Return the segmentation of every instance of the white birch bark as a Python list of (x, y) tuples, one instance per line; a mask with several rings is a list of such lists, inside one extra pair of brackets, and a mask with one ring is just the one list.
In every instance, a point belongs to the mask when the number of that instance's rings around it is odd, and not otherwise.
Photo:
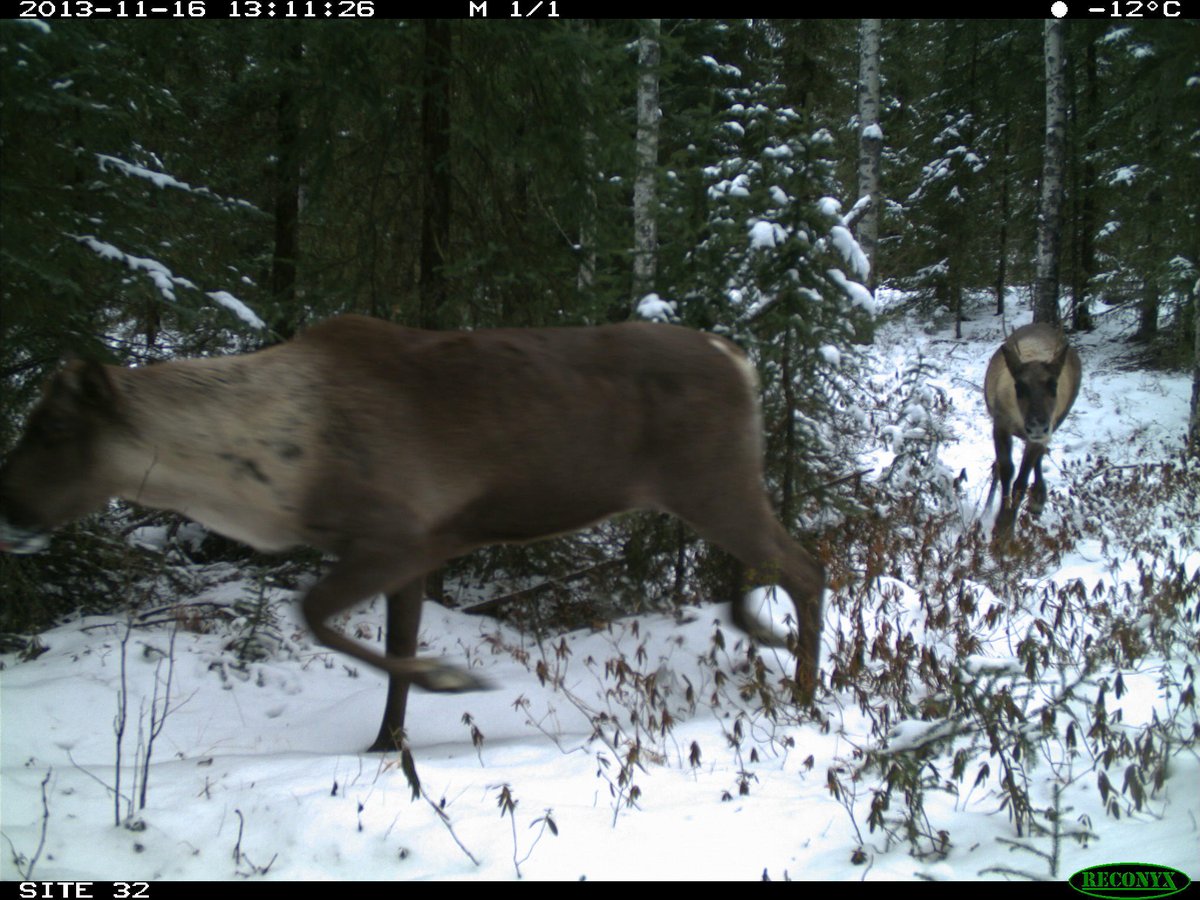
[(636, 141), (637, 171), (634, 188), (634, 223), (633, 300), (635, 304), (653, 289), (656, 271), (657, 228), (656, 213), (656, 183), (659, 129), (659, 74), (660, 48), (659, 41), (660, 19), (651, 19), (644, 22), (638, 44), (637, 136)]
[(1059, 284), (1059, 254), (1061, 243), (1063, 185), (1067, 107), (1065, 72), (1064, 23), (1060, 20), (1050, 19), (1045, 22), (1046, 126), (1037, 243), (1037, 264), (1034, 301), (1034, 322), (1058, 323), (1060, 319), (1058, 308)]
[(1193, 306), (1194, 341), (1193, 348), (1193, 383), (1192, 388), (1188, 443), (1193, 455), (1200, 456), (1200, 282), (1193, 286), (1192, 302)]
[(860, 54), (858, 93), (859, 130), (858, 199), (869, 198), (870, 206), (858, 224), (856, 237), (870, 265), (867, 285), (873, 292), (877, 284), (877, 250), (880, 201), (880, 161), (883, 135), (879, 126), (880, 88), (879, 60), (881, 19), (862, 19), (859, 26)]

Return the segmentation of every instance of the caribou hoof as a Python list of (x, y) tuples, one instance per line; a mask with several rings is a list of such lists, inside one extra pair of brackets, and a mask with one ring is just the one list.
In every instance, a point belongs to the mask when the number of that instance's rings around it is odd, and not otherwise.
[(423, 666), (421, 671), (414, 675), (412, 682), (429, 691), (441, 693), (457, 693), (491, 689), (490, 683), (463, 669), (445, 663), (433, 662)]
[(1033, 493), (1030, 497), (1027, 507), (1029, 513), (1032, 518), (1039, 518), (1045, 506), (1046, 498), (1044, 494)]
[(997, 516), (992, 528), (991, 543), (994, 552), (1003, 554), (1013, 542), (1015, 527), (1016, 510), (1009, 505), (1001, 509)]

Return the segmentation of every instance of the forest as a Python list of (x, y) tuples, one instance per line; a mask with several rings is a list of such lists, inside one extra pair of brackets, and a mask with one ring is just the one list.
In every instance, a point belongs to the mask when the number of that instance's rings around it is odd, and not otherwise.
[[(14, 447), (47, 379), (73, 358), (132, 366), (260, 350), (344, 312), (431, 330), (584, 326), (652, 318), (722, 335), (747, 350), (761, 380), (767, 487), (782, 523), (828, 571), (826, 642), (817, 704), (795, 704), (789, 668), (717, 628), (704, 604), (729, 599), (744, 574), (732, 559), (665, 514), (627, 513), (579, 535), (479, 550), (426, 577), (426, 590), (445, 635), (461, 635), (461, 619), (533, 636), (541, 663), (507, 630), (485, 638), (491, 652), (561, 698), (608, 757), (596, 770), (613, 823), (639, 806), (650, 763), (699, 767), (671, 723), (696, 714), (699, 678), (722, 713), (727, 795), (767, 794), (758, 755), (813, 770), (807, 788), (850, 819), (843, 868), (801, 876), (802, 854), (729, 877), (857, 877), (863, 847), (902, 847), (923, 864), (952, 857), (978, 825), (939, 825), (940, 798), (982, 791), (1019, 839), (1054, 841), (1040, 877), (1070, 875), (1060, 844), (1095, 840), (1095, 820), (1067, 827), (1065, 788), (1085, 779), (1099, 817), (1120, 821), (1158, 810), (1172, 773), (1195, 786), (1195, 676), (1200, 618), (1200, 34), (1195, 21), (648, 19), (132, 22), (0, 20), (0, 452)], [(50, 628), (98, 628), (122, 662), (139, 634), (174, 664), (177, 634), (195, 639), (201, 693), (291, 662), (280, 696), (310, 675), (291, 601), (327, 562), (312, 550), (263, 555), (167, 513), (119, 503), (61, 530), (46, 553), (0, 556), (0, 679), (8, 686), (54, 657)], [(983, 365), (1008, 333), (1029, 320), (1060, 326), (1085, 359), (1077, 427), (1048, 471), (1052, 497), (1044, 517), (1022, 516), (1011, 546), (991, 540), (991, 429), (983, 404)], [(26, 712), (6, 695), (4, 740), (6, 879), (59, 872), (41, 850), (54, 809), (41, 778), (55, 743), (23, 744)], [(176, 686), (156, 668), (149, 677), (147, 740), (108, 766), (108, 800), (127, 829), (145, 810), (152, 746)], [(642, 656), (636, 615), (698, 628), (700, 668), (668, 691)], [(599, 681), (610, 686), (603, 702), (582, 699), (560, 679), (568, 633), (633, 628)], [(512, 862), (501, 872), (464, 853), (486, 877), (520, 876), (546, 829), (558, 834), (548, 808), (528, 855), (517, 863), (517, 813), (507, 785), (487, 806), (513, 818)], [(257, 877), (273, 866), (236, 853), (228, 874), (153, 858), (161, 877)], [(853, 711), (853, 750), (788, 751), (807, 736), (836, 734)], [(369, 875), (280, 863), (273, 877), (409, 877), (371, 866)], [(1150, 668), (1138, 715), (1109, 708)], [(361, 752), (366, 741), (299, 745), (332, 753)], [(1105, 860), (1117, 861), (1125, 835), (1106, 832)], [(341, 626), (377, 638), (378, 616)], [(471, 725), (436, 740), (483, 742)], [(437, 861), (420, 873), (444, 878), (457, 871)], [(270, 711), (250, 729), (279, 727)]]

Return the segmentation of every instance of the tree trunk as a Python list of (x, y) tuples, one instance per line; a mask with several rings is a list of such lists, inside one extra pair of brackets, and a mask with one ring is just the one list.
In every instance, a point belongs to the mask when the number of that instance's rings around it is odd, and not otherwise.
[(652, 19), (644, 21), (638, 43), (637, 134), (636, 139), (637, 172), (634, 189), (634, 229), (633, 300), (634, 304), (653, 289), (656, 275), (657, 228), (656, 215), (656, 188), (659, 124), (659, 79), (658, 70), (660, 58), (659, 32), (661, 20)]
[[(419, 290), (420, 302), (420, 328), (436, 329), (442, 326), (448, 294), (448, 286), (444, 268), (449, 250), (451, 174), (450, 144), (451, 25), (448, 20), (425, 19), (425, 34), (423, 88), (421, 110), (422, 146), (422, 195), (423, 199)], [(445, 598), (444, 571), (440, 569), (425, 576), (425, 593), (441, 603)]]
[(796, 425), (796, 411), (798, 404), (793, 377), (792, 353), (793, 349), (793, 328), (788, 324), (784, 329), (781, 362), (781, 381), (784, 397), (784, 466), (783, 470), (780, 512), (781, 521), (785, 523), (785, 527), (791, 527), (795, 520), (796, 469), (799, 459)]
[(1034, 295), (1034, 321), (1056, 324), (1060, 321), (1058, 305), (1060, 253), (1062, 224), (1063, 172), (1065, 151), (1066, 110), (1064, 34), (1065, 24), (1059, 20), (1047, 20), (1045, 24), (1046, 122), (1038, 232), (1037, 268)]
[(996, 250), (997, 254), (995, 288), (996, 314), (1002, 316), (1005, 312), (1005, 295), (1007, 283), (1008, 225), (1010, 213), (1010, 135), (1011, 127), (1008, 123), (1008, 112), (1006, 107), (1001, 153), (1000, 194), (1000, 208)]
[[(592, 126), (594, 112), (592, 74), (587, 58), (581, 60), (580, 79), (585, 106), (581, 124), (581, 138), (583, 153), (585, 178), (583, 187), (584, 193), (584, 206), (581, 212), (579, 230), (579, 262), (577, 274), (577, 290), (581, 296), (590, 297), (594, 286), (596, 266), (596, 227), (598, 203), (595, 180), (597, 135)], [(585, 39), (590, 37), (590, 24), (587, 19), (580, 25)]]
[[(1154, 266), (1154, 260), (1149, 260), (1143, 279), (1139, 309), (1139, 325), (1132, 339), (1141, 342), (1151, 342), (1157, 335), (1161, 293), (1158, 274)], [(1156, 189), (1151, 191), (1147, 205), (1146, 232), (1146, 247), (1158, 247), (1158, 218), (1161, 214), (1162, 194)]]
[(434, 329), (441, 326), (448, 293), (445, 271), (450, 239), (450, 197), (451, 187), (450, 120), (451, 25), (448, 20), (426, 19), (423, 24), (425, 32), (423, 88), (421, 110), (422, 146), (422, 231), (419, 290), (420, 296), (420, 327)]
[(276, 102), (276, 175), (274, 189), (274, 244), (272, 256), (271, 279), (272, 294), (271, 327), (280, 337), (291, 337), (300, 323), (296, 319), (296, 267), (299, 251), (298, 225), (300, 202), (300, 117), (296, 83), (298, 70), (303, 58), (303, 46), (297, 31), (286, 26), (280, 30), (279, 61), (281, 72), (281, 86)]
[(871, 205), (859, 222), (856, 236), (870, 264), (867, 286), (873, 293), (878, 283), (877, 245), (880, 214), (880, 161), (883, 135), (879, 126), (880, 82), (879, 64), (881, 19), (862, 19), (859, 26), (860, 47), (858, 95), (859, 137), (858, 193), (860, 199), (868, 196)]
[(1089, 40), (1086, 52), (1085, 73), (1086, 84), (1081, 105), (1080, 130), (1085, 134), (1079, 202), (1080, 213), (1076, 228), (1079, 258), (1077, 283), (1073, 295), (1073, 328), (1077, 331), (1090, 331), (1094, 326), (1090, 310), (1089, 294), (1092, 280), (1096, 273), (1095, 235), (1098, 227), (1095, 197), (1097, 174), (1095, 160), (1097, 152), (1096, 129), (1100, 113), (1099, 84), (1097, 65), (1097, 39)]
[(1193, 315), (1193, 381), (1189, 422), (1188, 445), (1193, 456), (1200, 456), (1200, 282), (1193, 285), (1191, 298)]

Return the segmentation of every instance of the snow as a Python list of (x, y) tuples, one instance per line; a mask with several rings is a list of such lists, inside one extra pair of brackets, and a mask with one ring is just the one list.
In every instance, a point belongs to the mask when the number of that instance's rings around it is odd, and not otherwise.
[(714, 199), (718, 199), (723, 194), (727, 194), (732, 197), (745, 198), (750, 196), (749, 187), (750, 183), (749, 176), (744, 173), (740, 173), (731, 180), (725, 179), (712, 186), (708, 190), (709, 196)]
[(838, 269), (829, 269), (826, 274), (847, 294), (853, 304), (861, 307), (869, 313), (874, 314), (876, 310), (874, 298), (869, 290), (860, 283), (850, 280)]
[(1134, 183), (1139, 175), (1140, 167), (1135, 165), (1117, 167), (1109, 176), (1108, 180), (1110, 185), (1129, 185)]
[(100, 169), (104, 171), (115, 169), (128, 176), (144, 179), (161, 189), (171, 188), (208, 197), (227, 205), (236, 205), (254, 209), (254, 205), (248, 201), (222, 197), (206, 187), (196, 187), (182, 181), (167, 173), (154, 171), (142, 166), (131, 163), (114, 156), (96, 153)]
[(132, 270), (145, 272), (165, 299), (172, 302), (176, 300), (175, 287), (196, 288), (194, 284), (186, 279), (175, 275), (163, 264), (156, 260), (126, 253), (108, 242), (102, 241), (91, 235), (72, 236), (103, 258), (123, 262)]
[(869, 195), (863, 195), (855, 202), (848, 216), (852, 216), (856, 218), (861, 215), (862, 209), (871, 203), (871, 199)]
[(48, 23), (41, 19), (27, 18), (19, 18), (13, 20), (14, 24), (24, 24), (32, 27), (44, 34), (51, 34), (51, 29)]
[(676, 315), (676, 305), (674, 301), (664, 300), (655, 293), (650, 293), (645, 296), (637, 303), (636, 310), (638, 316), (647, 320), (668, 322), (674, 319)]
[(830, 239), (834, 247), (848, 266), (853, 276), (864, 282), (869, 274), (869, 261), (851, 232), (843, 225), (834, 225), (830, 231)]
[[(165, 299), (174, 303), (177, 299), (175, 288), (180, 287), (196, 290), (197, 286), (188, 279), (176, 275), (164, 264), (157, 260), (127, 253), (107, 241), (103, 241), (91, 235), (72, 236), (75, 240), (86, 246), (102, 258), (123, 263), (136, 272), (144, 272)], [(207, 292), (207, 296), (224, 308), (228, 309), (252, 327), (266, 329), (266, 324), (242, 301), (226, 290)]]
[(926, 721), (907, 720), (896, 723), (888, 736), (888, 749), (893, 753), (918, 749), (946, 736), (953, 732), (953, 726), (943, 720)]
[(737, 78), (741, 78), (741, 70), (737, 67), (731, 64), (721, 64), (716, 59), (709, 55), (702, 55), (700, 58), (702, 63), (707, 67), (718, 73)]
[[(408, 735), (426, 796), (415, 801), (395, 755), (365, 754), (382, 712), (385, 678), (313, 643), (287, 590), (268, 587), (282, 624), (271, 655), (237, 669), (224, 633), (180, 629), (175, 638), (170, 708), (148, 767), (147, 808), (136, 813), (141, 831), (113, 825), (114, 719), (121, 685), (123, 617), (75, 617), (40, 636), (46, 651), (34, 659), (0, 656), (0, 776), (3, 780), (0, 879), (22, 880), (46, 830), (31, 876), (41, 880), (347, 880), (480, 879), (889, 880), (996, 878), (988, 867), (1020, 865), (1046, 876), (1045, 863), (1011, 853), (1012, 842), (1050, 852), (1050, 837), (1016, 836), (995, 780), (972, 786), (973, 774), (954, 793), (930, 789), (924, 801), (929, 825), (950, 835), (944, 858), (918, 858), (865, 826), (872, 793), (865, 783), (856, 797), (831, 793), (826, 774), (840, 771), (845, 785), (870, 737), (866, 717), (846, 692), (825, 693), (818, 698), (831, 727), (788, 714), (773, 721), (737, 690), (745, 645), (724, 604), (685, 609), (681, 618), (648, 614), (543, 640), (427, 602), (420, 653), (473, 668), (496, 686), (491, 692), (451, 695), (412, 693)], [(1063, 469), (1103, 456), (1115, 467), (1178, 458), (1191, 383), (1185, 374), (1131, 370), (1121, 362), (1120, 312), (1097, 309), (1100, 330), (1073, 338), (1084, 360), (1084, 389), (1052, 444), (1046, 469), (1051, 495), (1045, 518), (1070, 505)], [(1029, 320), (1027, 310), (1002, 321), (981, 313), (963, 324), (964, 339), (953, 338), (953, 324), (894, 316), (880, 321), (875, 344), (866, 349), (866, 384), (887, 385), (915, 359), (927, 360), (931, 395), (947, 399), (942, 465), (964, 473), (962, 515), (983, 518), (992, 456), (990, 429), (980, 392), (985, 365), (1005, 332)], [(1041, 804), (1059, 784), (1073, 827), (1083, 820), (1095, 835), (1085, 843), (1062, 841), (1059, 879), (1085, 866), (1133, 858), (1197, 872), (1200, 760), (1186, 751), (1171, 757), (1168, 779), (1142, 810), (1107, 816), (1093, 775), (1061, 781), (1044, 760), (1020, 773)], [(160, 703), (171, 639), (166, 626), (134, 628), (124, 652), (129, 697), (121, 791), (130, 793), (157, 683)], [(1139, 583), (1134, 552), (1115, 570), (1097, 538), (1085, 536), (1046, 569), (1027, 573), (1031, 591), (1081, 578), (1085, 587)], [(1006, 630), (997, 625), (962, 662), (964, 671), (986, 684), (1021, 682), (1024, 670)], [(1151, 658), (1123, 674), (1127, 693), (1108, 698), (1127, 726), (1163, 709), (1161, 665)], [(920, 636), (926, 627), (918, 591), (901, 579), (880, 575), (878, 614)], [(888, 755), (932, 744), (963, 724), (936, 718), (895, 720), (885, 740)], [(676, 723), (670, 731), (650, 726), (646, 696), (604, 668), (614, 659), (650, 676)], [(261, 586), (231, 569), (215, 586), (183, 602), (226, 604), (254, 597)], [(375, 601), (337, 623), (346, 633), (376, 642), (382, 611)], [(780, 624), (789, 607), (775, 591), (753, 597), (761, 615)], [(825, 653), (852, 628), (827, 601)], [(620, 771), (635, 733), (642, 749), (629, 775), (640, 792), (633, 801)], [(793, 659), (783, 651), (765, 651), (761, 658), (772, 674), (790, 670)], [(864, 461), (878, 474), (894, 457), (887, 447), (864, 450)], [(1174, 550), (1193, 574), (1200, 568), (1200, 550), (1177, 541)], [(963, 588), (982, 608), (1004, 601), (969, 580)], [(130, 537), (143, 545), (163, 545), (166, 532), (143, 528)], [(908, 427), (930, 427), (928, 412), (913, 404)], [(639, 302), (639, 313), (671, 306), (652, 294)], [(949, 761), (937, 757), (938, 770), (948, 779)], [(506, 790), (516, 806), (499, 807)], [(882, 308), (896, 299), (881, 290)]]
[(260, 318), (242, 301), (233, 295), (225, 291), (214, 291), (206, 294), (220, 305), (230, 310), (241, 319), (253, 327), (260, 329), (266, 329), (266, 323)]
[(132, 164), (118, 158), (103, 154), (97, 154), (101, 170), (114, 168), (132, 177), (139, 177), (149, 181), (159, 188), (171, 187), (191, 192), (191, 186), (165, 173), (155, 172), (138, 165)]
[(749, 233), (749, 246), (754, 249), (770, 249), (785, 243), (787, 239), (787, 231), (777, 223), (758, 219), (750, 224)]
[(820, 212), (827, 217), (841, 219), (841, 202), (835, 198), (826, 196), (819, 199), (816, 205)]

